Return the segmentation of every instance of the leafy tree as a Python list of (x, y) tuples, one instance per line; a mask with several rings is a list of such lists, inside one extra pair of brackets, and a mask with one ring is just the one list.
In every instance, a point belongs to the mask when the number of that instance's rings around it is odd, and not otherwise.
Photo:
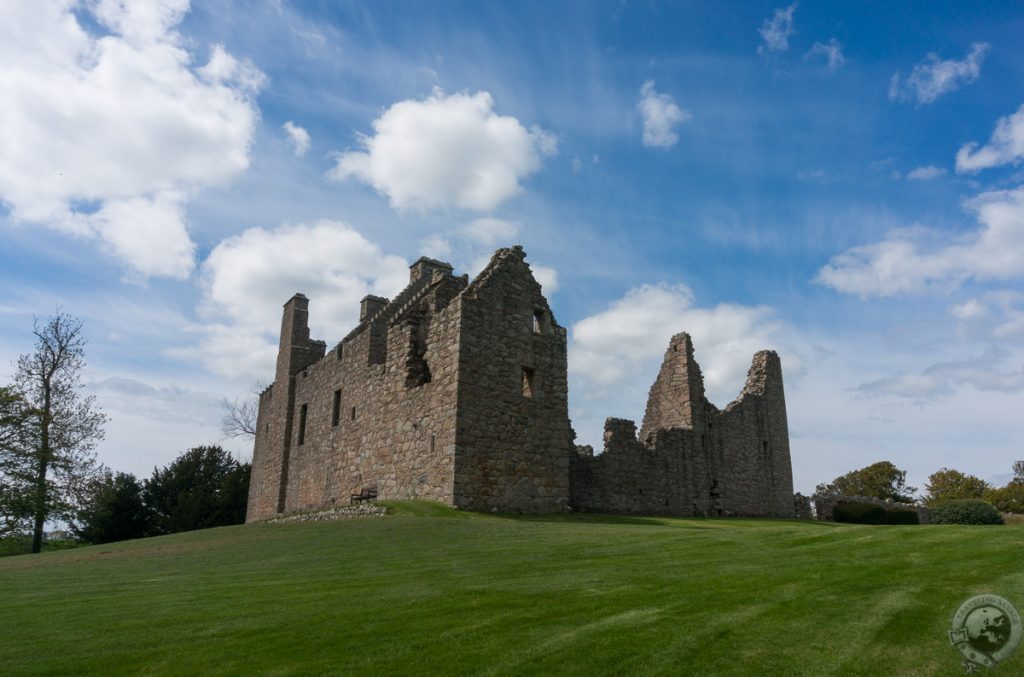
[(134, 475), (123, 473), (113, 474), (108, 470), (90, 484), (84, 506), (79, 512), (77, 522), (72, 525), (72, 530), (78, 538), (90, 543), (98, 544), (144, 537), (151, 532), (150, 512), (143, 501), (143, 485)]
[(25, 500), (32, 524), (32, 552), (40, 552), (42, 545), (44, 524), (48, 519), (73, 519), (80, 492), (98, 470), (93, 451), (96, 442), (102, 438), (106, 416), (95, 408), (94, 397), (81, 395), (80, 373), (85, 364), (84, 351), (85, 341), (81, 334), (81, 322), (59, 311), (46, 322), (35, 321), (36, 344), (34, 351), (18, 358), (14, 387), (28, 405), (29, 417), (23, 443), (3, 450), (11, 491)]
[(155, 469), (152, 477), (144, 483), (144, 496), (146, 503), (152, 511), (154, 532), (162, 534), (243, 523), (245, 519), (251, 464), (239, 462), (219, 446), (200, 446), (187, 451), (163, 469)]
[(1024, 482), (1024, 460), (1018, 460), (1013, 463), (1014, 481)]
[(31, 419), (31, 411), (23, 397), (10, 387), (0, 387), (0, 538), (18, 534), (27, 534), (30, 528), (31, 506), (29, 499), (28, 485), (19, 479), (28, 476), (30, 469), (26, 464), (27, 456), (24, 452), (28, 443), (28, 436)]
[(1024, 513), (1024, 481), (1013, 480), (1003, 487), (992, 489), (986, 492), (984, 499), (994, 505), (1002, 512), (1006, 512), (1018, 514)]
[(986, 482), (974, 476), (965, 474), (954, 469), (943, 468), (930, 475), (925, 486), (926, 493), (923, 502), (929, 507), (934, 507), (945, 501), (960, 499), (982, 499), (992, 487)]
[(862, 496), (883, 499), (890, 499), (897, 502), (911, 503), (916, 492), (916, 487), (906, 486), (905, 481), (906, 472), (897, 468), (889, 461), (880, 461), (864, 468), (852, 471), (826, 484), (821, 484), (816, 487), (816, 495)]

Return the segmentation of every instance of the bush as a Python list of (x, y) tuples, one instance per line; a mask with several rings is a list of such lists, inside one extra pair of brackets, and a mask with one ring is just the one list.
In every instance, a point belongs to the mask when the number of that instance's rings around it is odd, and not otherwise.
[(910, 524), (915, 525), (920, 524), (920, 520), (917, 511), (906, 509), (894, 509), (887, 511), (886, 517), (886, 523), (892, 525), (906, 525)]
[(976, 499), (964, 499), (950, 501), (936, 506), (931, 519), (933, 524), (961, 524), (970, 525), (1003, 524), (1003, 518), (996, 508), (990, 503)]
[(833, 521), (840, 522), (862, 524), (884, 524), (888, 521), (885, 509), (880, 506), (868, 503), (852, 502), (838, 502), (833, 512)]

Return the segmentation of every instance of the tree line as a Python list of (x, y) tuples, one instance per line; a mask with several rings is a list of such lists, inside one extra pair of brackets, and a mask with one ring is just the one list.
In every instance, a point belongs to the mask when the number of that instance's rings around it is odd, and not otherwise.
[(42, 549), (46, 524), (63, 523), (82, 541), (99, 543), (244, 522), (251, 464), (239, 462), (219, 446), (201, 446), (188, 451), (144, 481), (125, 473), (115, 473), (97, 461), (94, 448), (103, 438), (103, 427), (108, 418), (98, 407), (93, 396), (82, 393), (81, 372), (85, 364), (85, 342), (80, 321), (58, 310), (51, 319), (34, 322), (35, 349), (17, 359), (14, 382), (0, 388), (0, 540), (29, 539), (31, 553)]
[(991, 504), (998, 510), (1005, 513), (1024, 514), (1024, 459), (1012, 464), (1013, 476), (1007, 484), (1001, 487), (996, 487), (977, 477), (955, 469), (943, 468), (931, 474), (924, 487), (924, 492), (918, 499), (916, 487), (906, 486), (906, 471), (901, 470), (889, 461), (881, 461), (838, 477), (831, 482), (817, 485), (815, 495), (863, 496), (901, 503), (912, 503), (919, 502), (926, 507), (936, 508), (945, 503), (960, 500), (980, 500)]

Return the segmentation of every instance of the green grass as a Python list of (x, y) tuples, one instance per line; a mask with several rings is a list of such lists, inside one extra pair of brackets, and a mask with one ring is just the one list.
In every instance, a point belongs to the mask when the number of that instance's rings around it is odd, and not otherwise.
[[(460, 513), (436, 505), (392, 503), (393, 516), (360, 520), (233, 527), (0, 560), (0, 672), (11, 673), (114, 674), (444, 674), (957, 675), (962, 661), (946, 637), (952, 615), (966, 597), (986, 591), (1005, 596), (1024, 611), (1024, 526), (861, 526), (781, 521), (638, 518), (585, 515), (516, 517)], [(992, 674), (1024, 674), (1024, 648)]]

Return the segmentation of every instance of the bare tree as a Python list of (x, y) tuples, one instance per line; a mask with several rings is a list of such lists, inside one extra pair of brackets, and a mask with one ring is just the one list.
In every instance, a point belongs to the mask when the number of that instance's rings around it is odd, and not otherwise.
[(33, 530), (32, 553), (41, 551), (44, 523), (51, 519), (72, 519), (79, 498), (86, 483), (99, 469), (93, 450), (97, 442), (102, 439), (106, 416), (96, 408), (94, 397), (81, 395), (80, 372), (85, 365), (84, 356), (85, 341), (81, 334), (81, 321), (59, 311), (46, 322), (35, 321), (34, 333), (37, 338), (34, 352), (18, 358), (15, 385), (31, 411), (27, 443), (20, 449), (12, 450), (10, 460), (19, 470), (17, 479), (26, 488)]
[(267, 388), (263, 382), (255, 382), (252, 387), (250, 395), (240, 399), (230, 400), (223, 398), (222, 405), (224, 412), (221, 421), (221, 429), (226, 439), (246, 436), (255, 438), (259, 403), (259, 395)]

